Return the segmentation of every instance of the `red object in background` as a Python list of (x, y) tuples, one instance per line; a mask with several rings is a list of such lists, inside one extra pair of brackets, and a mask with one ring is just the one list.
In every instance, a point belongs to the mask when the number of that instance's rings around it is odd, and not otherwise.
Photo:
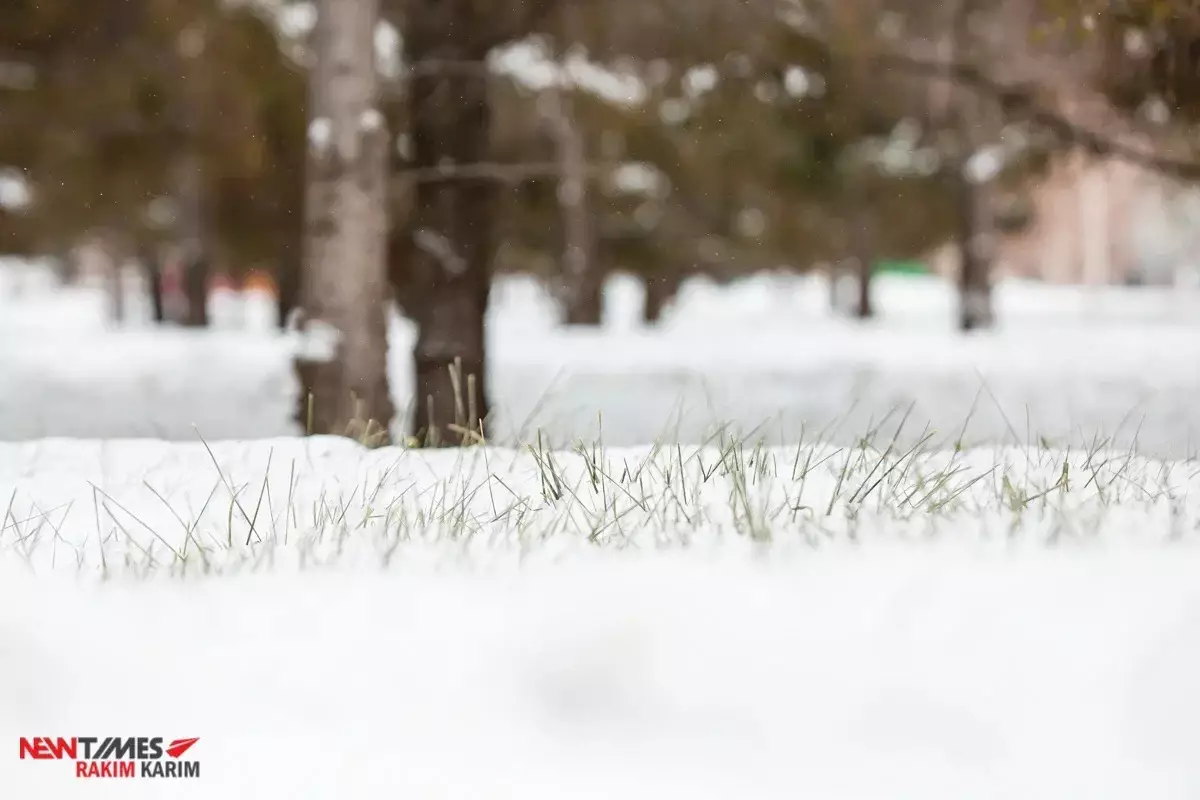
[(276, 297), (278, 293), (276, 282), (270, 273), (260, 270), (252, 270), (245, 279), (242, 286), (243, 291), (250, 291), (259, 292), (272, 297)]

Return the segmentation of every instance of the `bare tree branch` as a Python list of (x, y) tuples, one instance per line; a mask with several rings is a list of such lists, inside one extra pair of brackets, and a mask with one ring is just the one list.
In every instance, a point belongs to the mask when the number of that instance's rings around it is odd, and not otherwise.
[[(507, 184), (516, 184), (539, 178), (558, 178), (562, 171), (561, 165), (556, 162), (538, 163), (497, 163), (451, 164), (436, 167), (412, 169), (400, 169), (395, 172), (398, 177), (420, 183), (435, 183), (462, 180), (487, 180)], [(595, 163), (584, 166), (584, 171), (593, 177), (603, 177), (619, 166), (619, 163)]]
[(474, 44), (473, 53), (484, 57), (495, 48), (525, 37), (542, 25), (559, 4), (569, 0), (524, 0), (520, 9), (510, 15), (489, 15), (488, 24), (482, 27), (486, 31)]
[(1093, 155), (1113, 157), (1167, 176), (1189, 181), (1200, 181), (1200, 161), (1177, 159), (1123, 143), (1069, 119), (1059, 111), (1042, 106), (1037, 100), (1035, 88), (1027, 85), (1002, 83), (972, 65), (924, 60), (892, 53), (873, 56), (877, 66), (935, 80), (951, 80), (961, 85), (990, 96), (999, 102), (1007, 117), (1023, 120), (1050, 133), (1064, 144), (1081, 146)]

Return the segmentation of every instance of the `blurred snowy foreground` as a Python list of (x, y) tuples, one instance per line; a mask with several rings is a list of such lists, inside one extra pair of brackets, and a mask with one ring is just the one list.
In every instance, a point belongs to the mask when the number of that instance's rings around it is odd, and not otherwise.
[[(887, 440), (846, 448), (801, 443), (782, 450), (725, 442), (703, 447), (562, 452), (362, 450), (346, 440), (318, 439), (232, 444), (46, 441), (0, 445), (0, 728), (14, 749), (0, 763), (0, 783), (10, 797), (599, 798), (1195, 798), (1200, 786), (1194, 731), (1200, 711), (1199, 481), (1194, 464), (1144, 459), (1126, 451), (889, 449)], [(199, 780), (79, 780), (68, 762), (17, 760), (17, 736), (198, 735)]]
[[(366, 451), (345, 440), (290, 438), (289, 340), (249, 323), (253, 308), (227, 301), (211, 334), (142, 329), (106, 330), (98, 294), (29, 284), (0, 302), (0, 518), (0, 733), (11, 748), (0, 762), (0, 795), (16, 798), (648, 798), (1191, 800), (1200, 794), (1195, 732), (1200, 715), (1200, 471), (1190, 439), (1200, 428), (1200, 344), (1196, 297), (1110, 290), (1094, 294), (1016, 285), (1000, 288), (1001, 330), (978, 337), (950, 335), (951, 296), (934, 282), (882, 281), (883, 320), (863, 328), (828, 316), (819, 284), (763, 278), (729, 290), (693, 285), (660, 332), (631, 325), (619, 290), (608, 326), (598, 333), (557, 332), (544, 302), (520, 280), (501, 285), (491, 328), (501, 420), (532, 447)], [(195, 736), (199, 779), (77, 779), (71, 762), (19, 760), (18, 736)], [(395, 394), (404, 407), (406, 326), (395, 323)]]

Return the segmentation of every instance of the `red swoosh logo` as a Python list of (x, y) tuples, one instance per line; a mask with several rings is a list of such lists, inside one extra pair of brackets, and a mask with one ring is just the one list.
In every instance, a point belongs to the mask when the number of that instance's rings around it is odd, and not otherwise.
[(172, 741), (168, 746), (166, 751), (169, 756), (173, 758), (179, 758), (199, 740), (198, 737), (194, 738), (177, 739)]

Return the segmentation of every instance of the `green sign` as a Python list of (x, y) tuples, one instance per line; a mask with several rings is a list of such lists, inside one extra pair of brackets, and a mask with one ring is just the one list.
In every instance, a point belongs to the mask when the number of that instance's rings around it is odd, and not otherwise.
[(880, 273), (922, 275), (928, 273), (928, 269), (922, 262), (909, 260), (885, 260), (875, 263), (875, 272)]

